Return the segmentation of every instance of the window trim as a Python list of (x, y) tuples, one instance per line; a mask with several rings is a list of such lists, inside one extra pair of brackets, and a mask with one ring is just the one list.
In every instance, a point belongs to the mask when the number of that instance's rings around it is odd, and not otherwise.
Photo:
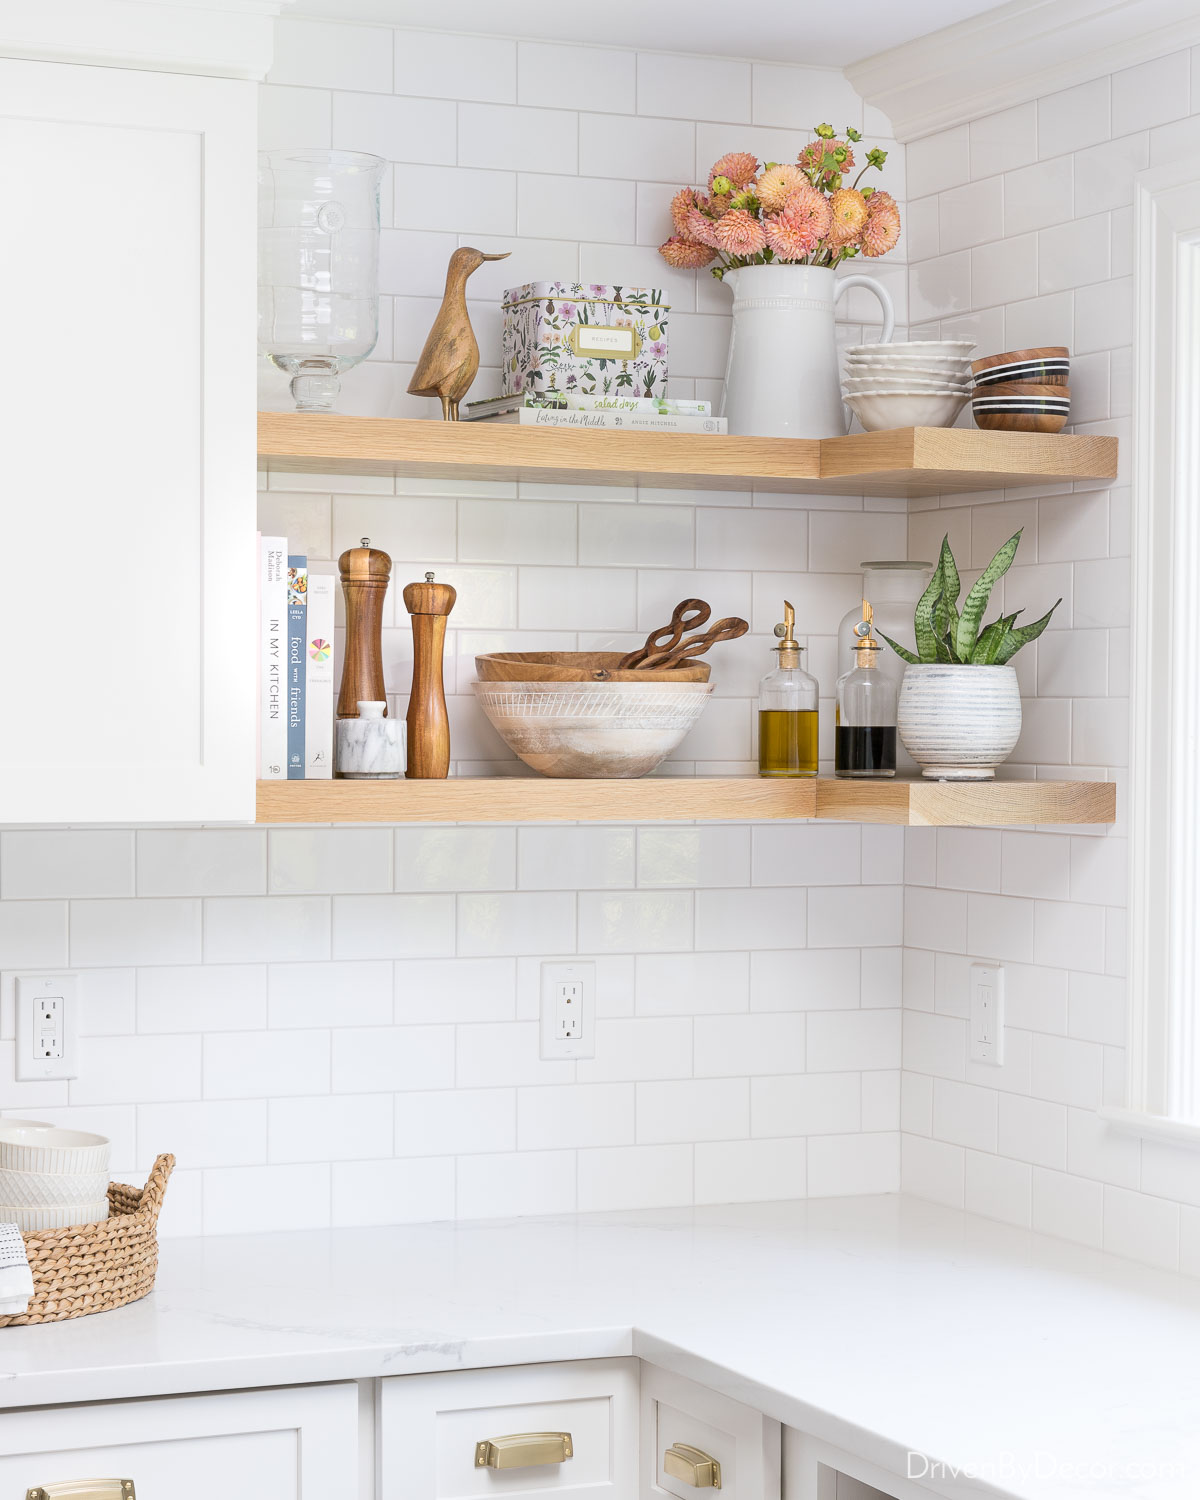
[(1139, 174), (1135, 180), (1137, 312), (1134, 355), (1135, 411), (1134, 435), (1130, 837), (1130, 944), (1127, 1108), (1104, 1112), (1112, 1123), (1200, 1143), (1200, 1078), (1185, 1061), (1195, 1056), (1196, 1006), (1179, 1000), (1200, 993), (1200, 786), (1196, 771), (1200, 732), (1200, 627), (1195, 611), (1200, 564), (1200, 246), (1200, 167), (1182, 162)]

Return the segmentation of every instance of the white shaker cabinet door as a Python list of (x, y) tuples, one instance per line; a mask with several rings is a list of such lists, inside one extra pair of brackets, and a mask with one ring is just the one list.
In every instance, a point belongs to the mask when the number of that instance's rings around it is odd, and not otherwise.
[(0, 59), (0, 199), (4, 216), (4, 347), (0, 370), (0, 823), (250, 820), (254, 815), (255, 703), (255, 84), (236, 80)]
[(345, 1384), (0, 1412), (0, 1496), (21, 1500), (29, 1490), (81, 1479), (132, 1480), (137, 1500), (331, 1500), (358, 1500), (358, 1388)]

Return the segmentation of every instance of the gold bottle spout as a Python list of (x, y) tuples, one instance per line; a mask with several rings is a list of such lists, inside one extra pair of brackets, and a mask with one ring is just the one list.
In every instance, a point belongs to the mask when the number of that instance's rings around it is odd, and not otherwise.
[(798, 666), (801, 648), (795, 638), (795, 609), (791, 602), (784, 600), (784, 622), (775, 625), (773, 634), (780, 639), (780, 644), (773, 649), (779, 653), (780, 667)]

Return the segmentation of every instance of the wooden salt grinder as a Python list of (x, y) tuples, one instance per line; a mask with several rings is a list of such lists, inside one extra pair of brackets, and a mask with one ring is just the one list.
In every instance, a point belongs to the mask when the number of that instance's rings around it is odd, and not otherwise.
[(453, 586), (434, 583), (434, 573), (427, 572), (423, 583), (410, 583), (403, 591), (404, 603), (412, 619), (414, 657), (412, 685), (407, 717), (407, 777), (413, 779), (439, 779), (447, 777), (450, 758), (450, 736), (443, 682), (443, 658), (447, 618), (457, 598)]
[(341, 681), (337, 705), (337, 718), (358, 718), (358, 701), (386, 701), (382, 655), (381, 618), (392, 565), (388, 553), (369, 547), (369, 538), (363, 537), (361, 547), (348, 549), (339, 557), (339, 570), (345, 602), (346, 638)]

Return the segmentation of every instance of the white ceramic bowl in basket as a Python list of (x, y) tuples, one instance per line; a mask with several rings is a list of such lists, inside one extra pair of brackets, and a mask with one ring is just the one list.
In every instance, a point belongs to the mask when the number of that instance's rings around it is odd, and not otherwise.
[(111, 1147), (108, 1138), (101, 1135), (58, 1127), (41, 1122), (15, 1119), (0, 1119), (0, 1169), (45, 1174), (107, 1174)]
[(663, 681), (664, 673), (647, 672), (648, 682), (474, 682), (473, 687), (481, 707), (498, 733), (522, 761), (545, 776), (568, 778), (631, 778), (647, 774), (675, 749), (699, 717), (713, 689), (711, 683)]
[(96, 1203), (107, 1195), (108, 1171), (76, 1174), (16, 1171), (0, 1167), (0, 1203), (54, 1207), (74, 1207)]
[(102, 1201), (66, 1207), (52, 1207), (33, 1205), (23, 1206), (0, 1203), (0, 1222), (15, 1224), (23, 1234), (95, 1223), (107, 1220), (111, 1211), (107, 1195)]

